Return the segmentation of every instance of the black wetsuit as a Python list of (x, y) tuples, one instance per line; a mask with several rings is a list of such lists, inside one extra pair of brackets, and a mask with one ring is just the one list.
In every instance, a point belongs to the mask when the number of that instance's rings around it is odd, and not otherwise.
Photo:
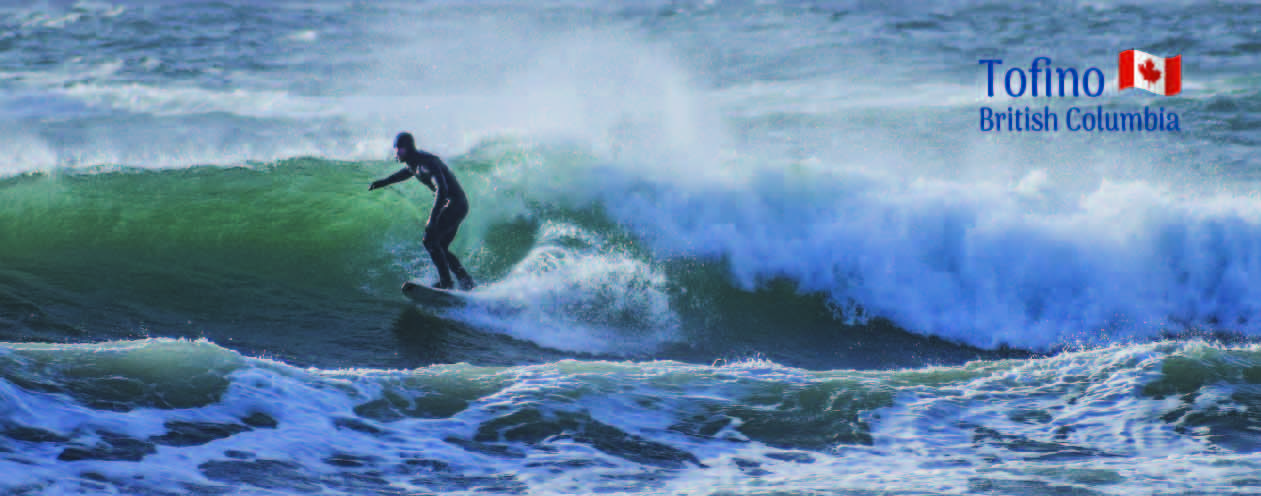
[(460, 224), (469, 213), (469, 204), (465, 193), (454, 175), (445, 163), (435, 155), (420, 150), (412, 149), (407, 152), (404, 161), (407, 166), (388, 177), (374, 182), (371, 189), (383, 187), (415, 177), (435, 193), (435, 201), (424, 232), (423, 243), (439, 273), (440, 280), (437, 286), (448, 288), (452, 286), (451, 273), (455, 274), (464, 290), (472, 289), (474, 282), (457, 258), (449, 252), (449, 247), (457, 233)]

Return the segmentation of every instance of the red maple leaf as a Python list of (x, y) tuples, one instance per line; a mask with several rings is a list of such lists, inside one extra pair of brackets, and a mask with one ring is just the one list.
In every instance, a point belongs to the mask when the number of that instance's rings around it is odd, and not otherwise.
[(1152, 59), (1147, 59), (1145, 64), (1139, 66), (1138, 69), (1144, 79), (1149, 83), (1154, 83), (1160, 80), (1161, 76), (1161, 71), (1157, 69), (1155, 65), (1152, 61)]

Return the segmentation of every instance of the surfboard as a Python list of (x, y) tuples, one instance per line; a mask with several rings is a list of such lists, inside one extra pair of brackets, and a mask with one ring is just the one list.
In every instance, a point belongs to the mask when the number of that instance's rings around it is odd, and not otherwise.
[(443, 308), (461, 306), (467, 303), (466, 298), (467, 294), (461, 291), (438, 289), (421, 284), (417, 284), (409, 281), (403, 284), (401, 289), (404, 294), (416, 303), (426, 306)]

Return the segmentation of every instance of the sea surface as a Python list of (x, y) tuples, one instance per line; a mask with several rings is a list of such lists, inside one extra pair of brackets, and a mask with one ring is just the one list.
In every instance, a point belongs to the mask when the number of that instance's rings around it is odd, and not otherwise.
[[(53, 1), (0, 5), (0, 494), (238, 495), (605, 494), (638, 495), (1261, 495), (1261, 6), (1253, 2), (1130, 1), (559, 1)], [(463, 308), (417, 306), (398, 292), (402, 282), (437, 279), (420, 239), (433, 195), (414, 180), (369, 193), (367, 185), (396, 171), (391, 139), (404, 129), (453, 167), (473, 206), (452, 248), (482, 284)], [(980, 108), (1174, 113), (1177, 132), (982, 132)], [(1099, 69), (1108, 77), (1102, 96), (1010, 97), (1001, 91), (1004, 72), (1041, 56), (1054, 68)], [(1173, 97), (1115, 88), (1119, 51), (1182, 57), (1183, 91)], [(997, 96), (987, 96), (984, 59), (1003, 59)]]

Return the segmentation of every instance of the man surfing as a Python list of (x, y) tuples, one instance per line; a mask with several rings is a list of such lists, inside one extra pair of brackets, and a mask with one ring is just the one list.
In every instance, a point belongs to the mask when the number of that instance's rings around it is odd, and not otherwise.
[(435, 193), (435, 202), (426, 225), (422, 242), (438, 271), (440, 280), (432, 286), (437, 289), (450, 289), (454, 287), (451, 275), (453, 271), (462, 290), (469, 291), (477, 285), (454, 255), (450, 253), (449, 247), (456, 235), (460, 224), (468, 214), (469, 206), (465, 193), (447, 165), (435, 155), (417, 149), (412, 134), (402, 131), (396, 137), (394, 147), (397, 161), (406, 163), (404, 168), (386, 178), (372, 182), (369, 191), (381, 188), (415, 177)]

